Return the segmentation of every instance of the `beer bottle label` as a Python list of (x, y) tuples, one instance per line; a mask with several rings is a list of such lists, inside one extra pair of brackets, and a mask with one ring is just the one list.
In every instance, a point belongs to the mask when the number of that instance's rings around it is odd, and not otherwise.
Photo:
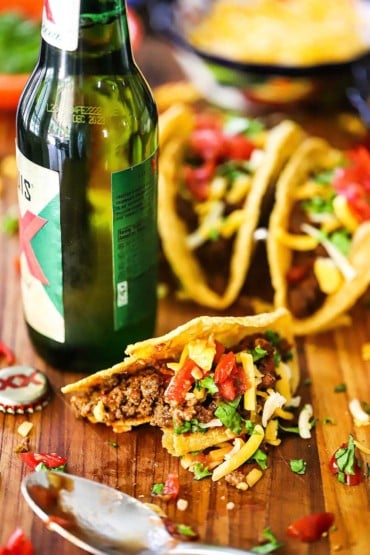
[(156, 186), (157, 178), (157, 153), (144, 162), (125, 170), (112, 173), (113, 257), (113, 275), (116, 300), (114, 310), (115, 326), (116, 330), (128, 325), (133, 320), (141, 321), (145, 317), (153, 301), (153, 285), (156, 281), (157, 253), (157, 190)]
[[(157, 251), (157, 152), (142, 163), (121, 171), (114, 172), (111, 177), (111, 192), (89, 189), (88, 200), (92, 211), (90, 223), (100, 237), (105, 250), (111, 248), (113, 284), (103, 284), (112, 290), (113, 316), (112, 329), (118, 330), (145, 317), (153, 301), (153, 285), (156, 281)], [(59, 173), (31, 162), (17, 148), (17, 162), (19, 173), (18, 195), (20, 212), (21, 284), (25, 318), (29, 325), (41, 334), (60, 343), (64, 342), (66, 337), (63, 300), (63, 280), (61, 216), (60, 203), (60, 180)]]
[(42, 38), (48, 43), (62, 50), (73, 51), (77, 50), (79, 32), (80, 0), (44, 0), (44, 5), (41, 32)]
[(59, 184), (59, 176), (58, 172), (42, 167), (30, 161), (17, 148), (17, 162), (19, 174), (18, 193), (20, 216), (20, 243), (21, 287), (25, 317), (26, 321), (37, 331), (47, 337), (63, 343), (65, 339), (64, 312), (63, 307), (63, 283), (60, 215)]

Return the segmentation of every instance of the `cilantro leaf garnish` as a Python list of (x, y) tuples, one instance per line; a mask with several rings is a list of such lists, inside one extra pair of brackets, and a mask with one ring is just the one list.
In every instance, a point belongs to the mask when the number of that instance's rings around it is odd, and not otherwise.
[(193, 474), (194, 472), (194, 477), (196, 480), (200, 480), (204, 478), (212, 475), (212, 472), (209, 471), (208, 467), (203, 466), (201, 463), (196, 463), (192, 468)]
[(55, 472), (64, 472), (66, 467), (66, 464), (61, 465), (56, 467), (51, 467), (47, 466), (44, 462), (40, 462), (35, 468), (35, 471), (46, 471), (51, 470)]
[(279, 344), (281, 340), (280, 334), (276, 332), (273, 330), (266, 330), (264, 334), (265, 338), (275, 347), (277, 347)]
[(259, 360), (265, 357), (267, 353), (267, 351), (258, 345), (253, 349), (253, 350), (251, 353), (253, 358), (253, 362), (257, 362)]
[(162, 482), (158, 483), (153, 484), (151, 492), (152, 495), (162, 495), (164, 488), (164, 483)]
[(200, 432), (205, 433), (207, 430), (207, 428), (202, 427), (201, 423), (196, 419), (194, 418), (189, 421), (183, 421), (182, 425), (174, 427), (174, 432), (177, 434), (181, 434), (189, 432)]
[(257, 449), (257, 450), (253, 455), (247, 462), (249, 463), (253, 461), (254, 461), (259, 465), (262, 470), (264, 470), (268, 468), (267, 461), (267, 454), (263, 451), (261, 449)]
[(345, 383), (343, 383), (336, 386), (335, 385), (334, 392), (337, 393), (341, 392), (345, 392), (347, 391), (347, 387)]
[(223, 127), (224, 134), (234, 135), (243, 133), (249, 136), (252, 136), (258, 134), (265, 129), (265, 125), (260, 121), (256, 119), (251, 119), (244, 117), (234, 116), (232, 115), (227, 118)]
[(333, 232), (330, 236), (330, 240), (339, 251), (346, 256), (348, 255), (350, 248), (352, 239), (351, 238), (351, 234), (345, 229), (341, 229)]
[(291, 459), (290, 462), (290, 467), (291, 471), (297, 474), (303, 475), (306, 471), (307, 465), (306, 461), (302, 459)]
[(234, 401), (230, 402), (221, 402), (218, 406), (215, 412), (215, 416), (220, 419), (223, 425), (228, 428), (236, 434), (240, 434), (243, 429), (243, 424), (244, 420), (241, 416), (237, 411), (237, 408), (241, 400), (241, 396), (238, 396)]
[(314, 177), (314, 181), (317, 183), (324, 185), (330, 185), (333, 181), (334, 173), (335, 169), (331, 169), (329, 170), (325, 170), (316, 174)]
[(262, 535), (267, 541), (266, 543), (253, 547), (251, 550), (253, 553), (266, 554), (270, 553), (285, 545), (280, 542), (276, 538), (269, 527), (263, 531)]
[(354, 440), (352, 435), (350, 435), (347, 447), (343, 447), (338, 449), (335, 454), (335, 457), (339, 472), (338, 475), (338, 480), (340, 480), (340, 473), (345, 474), (355, 474), (355, 468), (354, 470), (355, 460), (355, 447)]
[(182, 524), (176, 524), (176, 529), (178, 533), (184, 536), (192, 536), (192, 537), (197, 535), (190, 526)]
[(302, 207), (309, 216), (311, 214), (334, 213), (333, 204), (334, 193), (330, 198), (326, 199), (321, 197), (313, 197), (307, 200), (303, 201), (301, 205)]
[(209, 375), (196, 382), (196, 387), (197, 389), (201, 389), (203, 388), (207, 390), (211, 395), (213, 395), (218, 392), (218, 388), (214, 381), (214, 380), (213, 376)]

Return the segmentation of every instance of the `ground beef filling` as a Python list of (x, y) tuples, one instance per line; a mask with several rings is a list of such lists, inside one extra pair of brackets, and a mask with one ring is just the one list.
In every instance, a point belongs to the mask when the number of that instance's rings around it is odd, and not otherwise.
[[(317, 257), (327, 255), (325, 250), (320, 244), (315, 250), (309, 251), (293, 251), (292, 262), (286, 276), (287, 284), (287, 297), (289, 309), (296, 318), (305, 318), (310, 316), (322, 306), (326, 296), (321, 290), (313, 270), (314, 262)], [(289, 233), (302, 234), (301, 226), (303, 222), (312, 224), (309, 220), (306, 213), (302, 207), (301, 202), (298, 202), (293, 206), (290, 217), (289, 228)]]
[[(200, 423), (205, 424), (215, 418), (215, 411), (222, 399), (217, 393), (213, 395), (206, 395), (201, 399), (190, 391), (183, 403), (179, 404), (170, 404), (165, 402), (165, 392), (172, 374), (167, 367), (166, 362), (158, 362), (158, 366), (147, 368), (133, 375), (123, 374), (115, 375), (101, 385), (89, 391), (77, 394), (70, 400), (77, 416), (87, 417), (92, 416), (98, 402), (102, 402), (104, 409), (104, 420), (107, 424), (119, 421), (136, 420), (147, 420), (152, 425), (160, 427), (176, 427), (195, 419)], [(264, 335), (258, 333), (247, 337), (231, 349), (235, 352), (246, 350), (252, 352), (257, 346), (265, 350), (265, 356), (255, 363), (262, 374), (262, 380), (258, 387), (263, 391), (273, 386), (278, 378), (275, 368), (276, 352), (284, 361), (289, 360), (291, 347), (287, 341), (281, 338), (275, 347)], [(248, 419), (248, 414), (242, 415)]]

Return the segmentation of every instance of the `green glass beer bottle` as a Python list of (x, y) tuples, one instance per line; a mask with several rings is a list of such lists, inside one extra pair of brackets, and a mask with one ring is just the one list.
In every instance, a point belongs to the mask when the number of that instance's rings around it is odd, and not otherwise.
[(87, 372), (105, 368), (123, 359), (126, 345), (153, 335), (157, 308), (156, 295), (158, 248), (157, 221), (157, 176), (158, 120), (156, 106), (149, 88), (134, 60), (130, 45), (125, 0), (44, 0), (39, 61), (21, 97), (17, 112), (17, 162), (19, 174), (18, 194), (20, 214), (21, 284), (24, 314), (31, 340), (38, 354), (56, 368)]

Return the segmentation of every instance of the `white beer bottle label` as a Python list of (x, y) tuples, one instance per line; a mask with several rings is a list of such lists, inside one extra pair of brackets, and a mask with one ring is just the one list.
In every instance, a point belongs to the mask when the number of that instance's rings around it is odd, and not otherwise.
[(20, 215), (20, 243), (21, 287), (25, 319), (34, 329), (43, 335), (61, 343), (65, 342), (65, 333), (63, 300), (63, 280), (61, 238), (60, 215), (60, 189), (58, 172), (42, 167), (30, 161), (17, 148), (17, 163), (19, 171), (18, 196)]
[(71, 51), (77, 50), (78, 44), (79, 28), (80, 6), (80, 0), (44, 0), (44, 6), (43, 10), (41, 34), (43, 39), (49, 44), (62, 50)]

